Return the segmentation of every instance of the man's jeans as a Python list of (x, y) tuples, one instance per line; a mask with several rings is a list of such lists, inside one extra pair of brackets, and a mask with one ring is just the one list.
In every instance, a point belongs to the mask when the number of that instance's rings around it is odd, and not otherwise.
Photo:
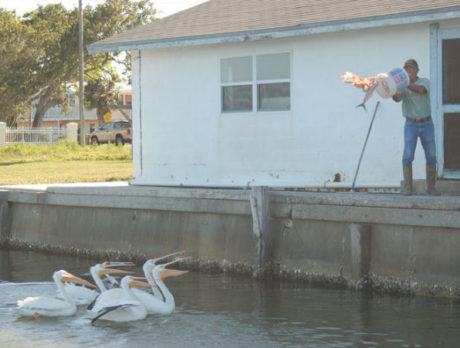
[(404, 150), (402, 162), (404, 167), (410, 165), (414, 159), (414, 156), (417, 143), (417, 139), (419, 136), (425, 153), (426, 160), (426, 164), (432, 166), (436, 166), (436, 148), (434, 130), (434, 126), (431, 119), (424, 122), (415, 122), (406, 120), (404, 128)]

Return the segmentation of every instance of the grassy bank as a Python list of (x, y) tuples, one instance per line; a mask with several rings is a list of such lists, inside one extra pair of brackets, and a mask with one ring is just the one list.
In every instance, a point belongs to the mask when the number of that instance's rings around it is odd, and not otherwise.
[(64, 141), (51, 145), (42, 145), (20, 144), (8, 146), (0, 149), (0, 185), (42, 184), (88, 182), (97, 182), (127, 180), (133, 177), (132, 164), (132, 145), (118, 146), (111, 144), (98, 146), (94, 145), (84, 147)]
[(60, 141), (55, 144), (47, 145), (38, 145), (21, 143), (0, 148), (0, 163), (3, 164), (51, 161), (81, 161), (118, 160), (132, 160), (132, 145), (118, 146), (113, 144), (80, 146), (77, 144), (64, 141)]

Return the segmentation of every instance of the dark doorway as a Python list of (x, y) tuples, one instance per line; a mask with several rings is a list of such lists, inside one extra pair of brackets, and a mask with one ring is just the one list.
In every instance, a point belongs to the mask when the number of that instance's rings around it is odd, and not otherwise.
[[(442, 84), (443, 96), (443, 105), (456, 104), (460, 104), (460, 39), (443, 40), (443, 80)], [(448, 170), (460, 170), (460, 113), (453, 113), (444, 113), (444, 167)]]

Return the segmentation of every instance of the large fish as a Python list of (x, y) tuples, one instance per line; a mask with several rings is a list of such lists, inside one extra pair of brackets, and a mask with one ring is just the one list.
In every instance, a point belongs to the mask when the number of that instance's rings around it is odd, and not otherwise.
[(343, 78), (345, 83), (350, 83), (351, 85), (362, 89), (366, 94), (362, 103), (355, 107), (362, 107), (367, 111), (365, 104), (372, 95), (377, 87), (380, 79), (384, 77), (383, 73), (372, 77), (363, 78), (350, 72), (345, 72), (337, 77)]

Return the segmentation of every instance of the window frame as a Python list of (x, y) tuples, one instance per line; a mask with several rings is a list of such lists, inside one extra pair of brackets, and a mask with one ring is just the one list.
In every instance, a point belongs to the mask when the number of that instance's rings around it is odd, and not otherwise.
[[(253, 113), (290, 112), (292, 109), (292, 51), (279, 51), (277, 52), (263, 53), (248, 55), (243, 55), (220, 58), (219, 70), (220, 106), (220, 113), (224, 115), (230, 114)], [(289, 63), (289, 78), (279, 78), (263, 80), (257, 80), (257, 57), (267, 55), (277, 55), (279, 54), (287, 54)], [(275, 84), (278, 83), (289, 83), (289, 107), (286, 109), (282, 108), (278, 109), (262, 109), (259, 103), (259, 85), (271, 84)], [(245, 57), (251, 57), (252, 71), (252, 81), (227, 82), (222, 82), (222, 60), (243, 58)], [(224, 110), (224, 87), (241, 86), (248, 86), (251, 85), (252, 97), (252, 110)]]
[[(254, 73), (254, 55), (245, 55), (243, 56), (229, 57), (220, 59), (220, 75), (219, 73), (220, 79), (220, 106), (221, 112), (226, 114), (231, 113), (242, 113), (253, 112), (254, 108), (254, 91), (253, 87)], [(240, 59), (244, 58), (250, 58), (251, 68), (251, 79), (234, 82), (222, 82), (222, 62), (225, 60)], [(224, 110), (224, 88), (229, 87), (243, 87), (246, 86), (251, 86), (251, 91), (252, 95), (251, 102), (251, 110)]]

